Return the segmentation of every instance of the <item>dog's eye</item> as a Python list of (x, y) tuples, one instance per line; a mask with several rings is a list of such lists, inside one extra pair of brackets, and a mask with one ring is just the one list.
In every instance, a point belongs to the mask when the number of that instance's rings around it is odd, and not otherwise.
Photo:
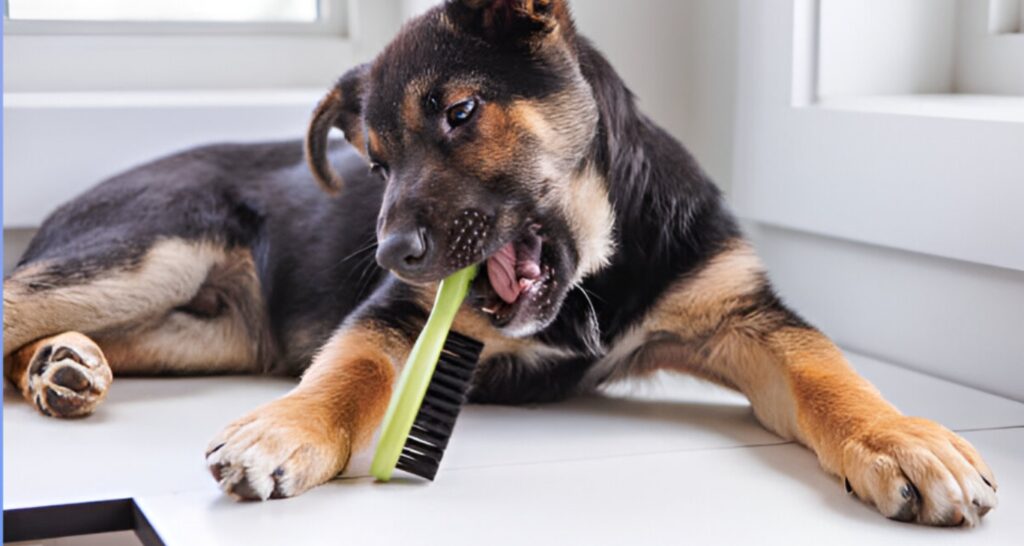
[(446, 111), (446, 116), (448, 124), (453, 129), (464, 124), (470, 120), (476, 111), (477, 103), (476, 99), (469, 99), (458, 103), (450, 107)]
[(388, 176), (388, 172), (386, 166), (378, 162), (372, 162), (370, 165), (370, 171), (384, 180), (386, 180)]

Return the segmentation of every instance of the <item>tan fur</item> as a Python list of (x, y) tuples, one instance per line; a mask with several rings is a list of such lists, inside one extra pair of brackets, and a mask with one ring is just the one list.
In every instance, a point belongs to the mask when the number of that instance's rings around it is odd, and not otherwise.
[(488, 180), (505, 171), (514, 160), (517, 152), (516, 144), (522, 142), (524, 135), (515, 124), (508, 111), (499, 104), (484, 102), (478, 107), (476, 127), (478, 134), (473, 146), (463, 148), (456, 156), (459, 167), (465, 172), (471, 173), (480, 180)]
[(423, 127), (422, 98), (426, 90), (426, 81), (422, 79), (416, 79), (406, 84), (403, 96), (401, 115), (401, 120), (406, 130), (406, 134), (419, 132)]
[(377, 160), (380, 160), (384, 158), (385, 154), (381, 140), (382, 140), (380, 134), (376, 131), (372, 129), (366, 129), (367, 143), (367, 149), (371, 157)]
[(150, 374), (194, 371), (201, 362), (203, 373), (252, 373), (260, 370), (256, 343), (243, 324), (231, 317), (209, 320), (193, 318), (183, 314), (173, 314), (151, 327), (141, 330), (120, 331), (97, 334), (98, 342), (119, 374)]
[(453, 330), (483, 343), (484, 347), (481, 353), (480, 361), (484, 362), (497, 355), (513, 355), (526, 364), (547, 360), (564, 358), (572, 355), (568, 351), (547, 345), (529, 338), (514, 338), (506, 336), (492, 326), (490, 321), (477, 311), (463, 308), (458, 314), (453, 325)]
[[(107, 272), (85, 283), (40, 290), (29, 288), (43, 273), (44, 265), (16, 272), (5, 284), (5, 354), (31, 340), (74, 328), (85, 332), (99, 343), (117, 373), (148, 374), (167, 371), (187, 371), (199, 368), (206, 372), (255, 372), (267, 356), (265, 325), (258, 282), (250, 253), (245, 249), (228, 250), (212, 244), (190, 243), (175, 239), (167, 239), (153, 245), (139, 265)], [(200, 290), (222, 291), (228, 307), (218, 317), (200, 318), (171, 310), (189, 304)]]
[(558, 196), (560, 206), (565, 213), (577, 244), (579, 256), (576, 273), (569, 283), (574, 284), (581, 282), (583, 278), (605, 267), (615, 250), (613, 234), (615, 217), (607, 192), (605, 182), (594, 170), (587, 168), (582, 172), (569, 178), (566, 191)]
[[(702, 355), (690, 355), (686, 358), (674, 353), (666, 359), (663, 353), (674, 350), (662, 346), (644, 347), (651, 339), (667, 337), (692, 340), (713, 335), (729, 312), (741, 304), (740, 298), (755, 292), (762, 286), (763, 266), (753, 250), (745, 241), (735, 241), (712, 259), (699, 271), (679, 281), (666, 292), (641, 322), (615, 342), (612, 350), (592, 371), (593, 377), (605, 377), (614, 370), (623, 376), (650, 372), (666, 364), (666, 360), (676, 367), (687, 366), (689, 372), (735, 387), (723, 377), (712, 373), (701, 365)], [(644, 358), (623, 362), (643, 347), (645, 351)], [(688, 351), (701, 350), (690, 346)]]
[(234, 496), (268, 498), (273, 495), (292, 496), (329, 479), (342, 471), (352, 453), (367, 444), (382, 419), (390, 397), (399, 362), (403, 363), (409, 344), (394, 334), (365, 324), (343, 327), (332, 337), (317, 356), (297, 387), (283, 398), (259, 408), (228, 426), (210, 445), (207, 461), (223, 489)]
[(646, 330), (679, 332), (688, 337), (699, 335), (715, 327), (724, 315), (740, 303), (738, 298), (757, 292), (763, 285), (763, 265), (750, 245), (743, 241), (735, 241), (711, 260), (697, 273), (676, 283), (659, 302), (644, 323)]
[(175, 239), (168, 239), (154, 244), (138, 266), (104, 273), (89, 282), (40, 290), (30, 288), (45, 263), (23, 270), (17, 270), (4, 283), (4, 355), (35, 339), (73, 329), (89, 332), (136, 321), (141, 317), (148, 317), (189, 301), (203, 283), (211, 267), (226, 258), (223, 250), (213, 245), (188, 243)]
[(665, 295), (636, 329), (624, 336), (595, 373), (617, 370), (621, 376), (647, 373), (659, 369), (671, 369), (692, 373), (739, 390), (750, 399), (756, 416), (765, 426), (785, 438), (798, 440), (813, 449), (825, 469), (846, 479), (856, 494), (890, 517), (941, 525), (976, 524), (984, 513), (996, 505), (995, 491), (981, 477), (994, 484), (991, 472), (968, 442), (932, 421), (905, 417), (881, 397), (877, 390), (853, 371), (838, 348), (815, 329), (793, 325), (779, 309), (757, 307), (758, 292), (765, 283), (760, 263), (748, 244), (737, 240), (696, 273), (683, 280)]
[[(484, 345), (478, 361), (484, 362), (497, 355), (513, 355), (527, 363), (538, 362), (547, 359), (557, 359), (572, 356), (571, 352), (544, 344), (531, 338), (520, 338), (507, 336), (493, 326), (490, 320), (479, 311), (462, 305), (454, 320), (452, 330), (474, 339)], [(418, 287), (416, 300), (423, 309), (431, 310), (436, 295), (437, 283)], [(393, 358), (401, 367), (411, 347), (407, 347), (404, 352), (393, 355)], [(388, 347), (405, 347), (408, 343), (400, 338), (394, 338)]]
[[(544, 205), (563, 212), (569, 223), (580, 257), (571, 285), (604, 267), (614, 251), (614, 214), (603, 177), (590, 166), (581, 168), (574, 161), (588, 144), (586, 136), (591, 135), (597, 118), (591, 102), (580, 96), (590, 91), (584, 82), (580, 82), (584, 88), (562, 93), (541, 103), (518, 101), (510, 109), (510, 116), (519, 127), (539, 143), (541, 149), (546, 150), (545, 158), (537, 165), (549, 191), (541, 197)], [(573, 118), (566, 118), (566, 112), (573, 112)]]
[(116, 373), (145, 374), (194, 370), (200, 362), (205, 372), (218, 373), (250, 373), (259, 371), (270, 357), (269, 340), (258, 279), (251, 253), (244, 248), (223, 252), (222, 258), (210, 268), (201, 290), (215, 292), (210, 296), (226, 299), (227, 308), (216, 317), (196, 317), (186, 313), (165, 313), (150, 321), (140, 321), (132, 327), (121, 326), (96, 332), (93, 336), (103, 349)]

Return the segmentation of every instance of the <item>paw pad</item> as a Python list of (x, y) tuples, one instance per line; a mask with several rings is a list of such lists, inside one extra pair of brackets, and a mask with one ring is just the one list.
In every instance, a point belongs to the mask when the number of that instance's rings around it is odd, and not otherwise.
[(25, 395), (43, 415), (62, 418), (82, 417), (91, 414), (105, 397), (112, 379), (112, 373), (100, 350), (91, 340), (80, 335), (64, 338), (60, 336), (51, 344), (39, 349), (30, 363)]

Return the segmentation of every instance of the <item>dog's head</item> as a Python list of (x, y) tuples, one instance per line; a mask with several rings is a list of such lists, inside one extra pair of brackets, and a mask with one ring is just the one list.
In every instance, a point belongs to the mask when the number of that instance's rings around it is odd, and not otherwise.
[(327, 132), (337, 126), (362, 154), (386, 187), (377, 227), (377, 262), (409, 282), (433, 282), (471, 264), (484, 262), (486, 271), (474, 286), (475, 303), (508, 335), (530, 335), (552, 322), (572, 286), (605, 263), (611, 252), (612, 216), (605, 185), (589, 161), (597, 131), (598, 113), (594, 93), (581, 71), (574, 28), (564, 0), (451, 0), (406, 25), (394, 41), (371, 63), (348, 71), (317, 107), (307, 140), (307, 151), (316, 178), (330, 190), (342, 184), (325, 159)]

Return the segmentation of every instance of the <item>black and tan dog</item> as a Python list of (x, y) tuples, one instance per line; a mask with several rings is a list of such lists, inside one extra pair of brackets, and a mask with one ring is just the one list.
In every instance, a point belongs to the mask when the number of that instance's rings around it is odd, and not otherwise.
[[(4, 286), (5, 375), (42, 414), (58, 417), (83, 416), (95, 410), (111, 384), (112, 374), (261, 372), (303, 375), (295, 390), (233, 422), (210, 445), (206, 460), (223, 490), (243, 498), (289, 497), (338, 475), (354, 450), (365, 447), (382, 417), (398, 370), (425, 318), (435, 281), (471, 263), (486, 266), (457, 320), (456, 329), (486, 343), (471, 395), (477, 402), (514, 403), (558, 400), (619, 379), (669, 370), (696, 375), (745, 393), (763, 425), (814, 450), (823, 467), (889, 518), (939, 525), (976, 524), (996, 503), (994, 476), (971, 445), (939, 424), (902, 415), (854, 372), (832, 342), (780, 303), (716, 189), (681, 145), (637, 110), (630, 92), (601, 55), (576, 30), (563, 0), (452, 0), (409, 24), (375, 61), (347, 72), (316, 109), (306, 146), (312, 179), (298, 143), (210, 146), (166, 158), (106, 181), (51, 215)], [(351, 145), (327, 142), (330, 128), (341, 128)]]

